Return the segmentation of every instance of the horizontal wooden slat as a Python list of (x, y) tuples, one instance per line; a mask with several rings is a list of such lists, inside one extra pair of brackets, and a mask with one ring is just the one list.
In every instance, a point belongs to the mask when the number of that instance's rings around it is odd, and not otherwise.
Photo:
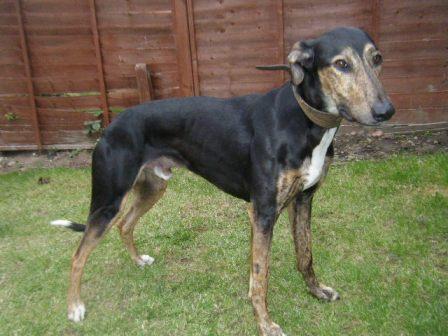
[(386, 89), (389, 94), (396, 93), (407, 93), (420, 92), (424, 93), (431, 92), (437, 92), (448, 91), (448, 82), (443, 77), (437, 76), (435, 77), (411, 78), (384, 78), (382, 81)]
[(1, 78), (0, 83), (0, 95), (5, 94), (24, 94), (28, 93), (27, 87), (26, 80), (25, 78)]
[(89, 96), (57, 96), (47, 97), (37, 96), (36, 99), (37, 106), (43, 108), (70, 108), (74, 110), (77, 110), (89, 108), (96, 108), (101, 109), (101, 101), (99, 95), (91, 95)]
[(63, 145), (62, 147), (69, 145), (67, 144), (72, 144), (76, 145), (82, 143), (93, 142), (96, 137), (89, 136), (82, 130), (43, 130), (41, 132), (43, 144), (53, 146), (58, 144)]
[(88, 4), (85, 0), (25, 0), (23, 6), (25, 13), (50, 13), (54, 15), (64, 13), (76, 13), (81, 12), (88, 13), (89, 9)]
[(443, 92), (419, 93), (399, 94), (390, 94), (390, 97), (395, 107), (399, 109), (427, 108), (438, 107), (443, 107), (448, 106), (448, 91)]
[(97, 11), (99, 15), (103, 15), (109, 13), (152, 13), (162, 11), (171, 12), (171, 2), (164, 0), (153, 0), (149, 1), (145, 0), (129, 0), (125, 1), (119, 0), (97, 0), (96, 3)]
[(36, 94), (51, 93), (78, 92), (98, 92), (98, 82), (96, 78), (96, 72), (83, 76), (78, 76), (74, 78), (71, 76), (64, 76), (57, 74), (53, 76), (49, 77), (37, 77), (33, 78), (34, 87), (35, 87)]

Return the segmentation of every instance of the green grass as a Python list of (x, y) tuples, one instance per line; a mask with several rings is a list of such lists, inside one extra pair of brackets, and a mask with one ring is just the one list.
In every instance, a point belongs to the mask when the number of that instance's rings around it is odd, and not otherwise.
[[(12, 173), (0, 176), (0, 334), (5, 335), (113, 335), (255, 335), (257, 331), (250, 302), (246, 297), (248, 288), (249, 227), (245, 203), (222, 193), (205, 181), (185, 171), (178, 171), (162, 201), (143, 218), (136, 231), (136, 240), (141, 253), (148, 253), (157, 259), (152, 266), (141, 270), (132, 264), (115, 230), (110, 233), (92, 255), (85, 270), (83, 296), (88, 312), (87, 319), (79, 325), (66, 320), (66, 293), (70, 259), (81, 235), (47, 225), (51, 219), (66, 218), (84, 222), (88, 210), (90, 187), (89, 169), (59, 169)], [(286, 216), (282, 215), (276, 226), (272, 251), (269, 299), (272, 318), (290, 335), (446, 335), (448, 310), (448, 154), (438, 154), (427, 156), (397, 156), (385, 161), (374, 162), (364, 161), (333, 166), (324, 185), (318, 192), (314, 202), (313, 237), (315, 270), (322, 282), (339, 290), (342, 300), (329, 304), (320, 302), (309, 295), (303, 282), (294, 267), (293, 247)], [(42, 186), (37, 183), (38, 177), (49, 177), (51, 182)]]

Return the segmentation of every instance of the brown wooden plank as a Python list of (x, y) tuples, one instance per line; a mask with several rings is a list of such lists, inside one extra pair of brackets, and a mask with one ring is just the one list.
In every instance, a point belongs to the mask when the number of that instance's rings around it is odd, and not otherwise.
[(26, 36), (25, 33), (23, 19), (21, 4), (21, 0), (16, 0), (16, 11), (18, 19), (19, 25), (19, 30), (21, 42), (22, 53), (22, 57), (24, 62), (27, 81), (27, 90), (33, 123), (35, 140), (38, 147), (40, 149), (42, 145), (42, 141), (40, 132), (38, 114), (36, 106), (35, 96), (30, 62)]
[(24, 4), (24, 9), (26, 13), (33, 13), (50, 14), (57, 15), (63, 13), (85, 13), (88, 15), (89, 11), (89, 7), (88, 3), (84, 0), (27, 0)]
[(386, 89), (389, 94), (397, 93), (430, 92), (441, 92), (448, 91), (448, 81), (444, 78), (440, 76), (434, 77), (410, 78), (384, 78), (382, 81)]
[(432, 39), (417, 41), (384, 42), (381, 46), (381, 51), (388, 60), (411, 60), (434, 59), (448, 59), (448, 34), (447, 37), (443, 39)]
[(14, 0), (5, 0), (0, 2), (0, 11), (1, 13), (10, 14), (15, 14), (16, 11), (15, 6)]
[(17, 15), (16, 17), (15, 13), (8, 13), (0, 12), (0, 25), (13, 25), (17, 26), (18, 24)]
[(399, 109), (411, 109), (420, 107), (421, 108), (443, 107), (448, 106), (448, 91), (443, 92), (419, 93), (421, 92), (406, 94), (390, 94), (390, 98), (391, 98), (393, 102), (395, 107)]
[(190, 48), (192, 63), (193, 87), (194, 95), (199, 96), (200, 94), (200, 90), (198, 70), (198, 59), (196, 41), (195, 22), (194, 13), (193, 0), (186, 0), (187, 8), (187, 16), (189, 36)]
[[(97, 92), (99, 85), (97, 79), (93, 77), (97, 76), (94, 68), (94, 74), (90, 73), (90, 76), (79, 76), (75, 78), (71, 76), (53, 77), (40, 77), (34, 78), (34, 83), (36, 95), (37, 94), (64, 93), (65, 92)], [(0, 85), (1, 87), (1, 80)]]
[(154, 96), (154, 92), (150, 75), (147, 65), (148, 64), (140, 63), (136, 64), (135, 68), (139, 98), (140, 103), (147, 101), (152, 100)]
[(152, 12), (133, 12), (111, 13), (102, 13), (98, 18), (98, 24), (100, 29), (114, 28), (118, 27), (137, 28), (143, 28), (150, 29), (154, 27), (169, 27), (171, 24), (171, 12), (167, 11), (154, 11)]
[(28, 90), (26, 78), (1, 78), (0, 83), (0, 94), (27, 94)]
[(49, 78), (60, 77), (58, 78), (65, 77), (68, 79), (88, 79), (97, 77), (97, 65), (85, 65), (57, 64), (46, 64), (40, 63), (33, 66), (33, 75), (36, 77)]
[(404, 41), (415, 40), (434, 39), (438, 38), (442, 39), (447, 37), (448, 32), (448, 26), (446, 22), (442, 23), (435, 22), (424, 22), (424, 23), (394, 24), (382, 24), (380, 31), (383, 41)]
[(89, 17), (88, 13), (72, 12), (61, 12), (56, 15), (53, 13), (44, 12), (46, 13), (26, 13), (24, 22), (29, 30), (33, 30), (34, 29), (38, 29), (43, 26), (50, 28), (67, 28), (80, 27), (89, 28)]
[(177, 59), (179, 70), (179, 84), (181, 91), (184, 96), (189, 96), (194, 95), (194, 81), (192, 67), (192, 61), (191, 48), (189, 39), (187, 6), (185, 2), (181, 0), (172, 0), (172, 9), (173, 29), (177, 51)]
[(91, 17), (91, 27), (93, 36), (93, 40), (95, 48), (95, 52), (97, 63), (97, 73), (101, 98), (103, 112), (103, 116), (104, 126), (108, 126), (110, 122), (110, 112), (108, 102), (104, 72), (102, 55), (100, 43), (100, 39), (98, 29), (98, 24), (97, 20), (95, 0), (89, 0), (89, 4)]
[(111, 65), (120, 64), (129, 64), (133, 66), (138, 63), (144, 63), (149, 64), (158, 63), (163, 60), (163, 62), (168, 63), (175, 63), (177, 60), (176, 56), (175, 49), (157, 49), (149, 51), (147, 50), (127, 50), (120, 49), (116, 50), (108, 50), (104, 55), (104, 64), (113, 64)]
[(388, 53), (383, 53), (385, 60), (382, 70), (382, 78), (399, 78), (404, 77), (408, 78), (413, 77), (424, 77), (429, 76), (431, 77), (442, 76), (447, 73), (447, 62), (446, 58), (426, 59), (414, 59), (404, 58), (392, 60), (388, 60)]
[(76, 110), (90, 108), (94, 108), (101, 109), (101, 100), (99, 95), (91, 95), (87, 96), (53, 96), (49, 97), (41, 96), (36, 96), (37, 106), (41, 108), (70, 108)]
[[(278, 64), (283, 64), (286, 62), (285, 57), (284, 24), (285, 24), (284, 19), (284, 1), (282, 0), (278, 0), (276, 1), (277, 9), (277, 23), (278, 29), (277, 27), (278, 37), (277, 35), (278, 44), (277, 49), (278, 47), (277, 55), (278, 53)], [(285, 80), (285, 73), (284, 71), (280, 71), (278, 75), (279, 77), (280, 84), (284, 82)]]
[(115, 50), (119, 49), (130, 50), (138, 50), (167, 49), (174, 49), (174, 38), (172, 34), (153, 34), (152, 31), (149, 36), (146, 34), (108, 34), (106, 33), (102, 34), (102, 48), (106, 50)]
[[(67, 36), (74, 35), (72, 36), (86, 35), (90, 35), (91, 31), (90, 27), (76, 26), (65, 26), (57, 27), (35, 26), (27, 28), (27, 34), (31, 36)], [(0, 32), (4, 29), (0, 28)]]
[(46, 149), (47, 148), (67, 148), (70, 143), (74, 145), (79, 146), (80, 143), (83, 144), (90, 142), (94, 142), (94, 141), (97, 136), (87, 136), (83, 130), (61, 130), (47, 131), (43, 130), (42, 135), (44, 146), (47, 145)]
[(154, 12), (165, 11), (171, 12), (170, 2), (165, 0), (153, 0), (149, 1), (145, 0), (130, 0), (126, 1), (118, 0), (102, 0), (97, 2), (97, 10), (99, 15), (110, 13), (146, 13), (150, 14)]

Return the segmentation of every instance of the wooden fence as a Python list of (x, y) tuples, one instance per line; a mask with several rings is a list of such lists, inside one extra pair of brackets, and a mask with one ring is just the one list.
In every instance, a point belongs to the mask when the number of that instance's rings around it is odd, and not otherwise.
[[(349, 25), (361, 27), (368, 31), (378, 43), (384, 55), (383, 81), (398, 110), (394, 123), (411, 123), (437, 125), (448, 121), (448, 0), (370, 0), (259, 0), (0, 0), (0, 150), (14, 150), (48, 148), (75, 148), (91, 146), (95, 137), (85, 133), (101, 118), (104, 127), (122, 110), (152, 95), (153, 100), (175, 96), (206, 95), (225, 97), (255, 92), (265, 92), (285, 81), (285, 74), (256, 71), (254, 65), (283, 62), (294, 41), (316, 36), (336, 26)], [(149, 71), (151, 81), (145, 83), (146, 67)], [(149, 92), (139, 96), (139, 85)]]

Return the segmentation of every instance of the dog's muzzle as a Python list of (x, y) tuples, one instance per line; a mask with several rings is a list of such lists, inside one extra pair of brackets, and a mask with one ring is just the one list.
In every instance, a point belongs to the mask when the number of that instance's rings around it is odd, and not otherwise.
[(395, 109), (393, 105), (387, 100), (388, 101), (381, 102), (377, 102), (373, 105), (372, 110), (372, 115), (374, 119), (378, 122), (380, 122), (388, 120), (395, 114)]

